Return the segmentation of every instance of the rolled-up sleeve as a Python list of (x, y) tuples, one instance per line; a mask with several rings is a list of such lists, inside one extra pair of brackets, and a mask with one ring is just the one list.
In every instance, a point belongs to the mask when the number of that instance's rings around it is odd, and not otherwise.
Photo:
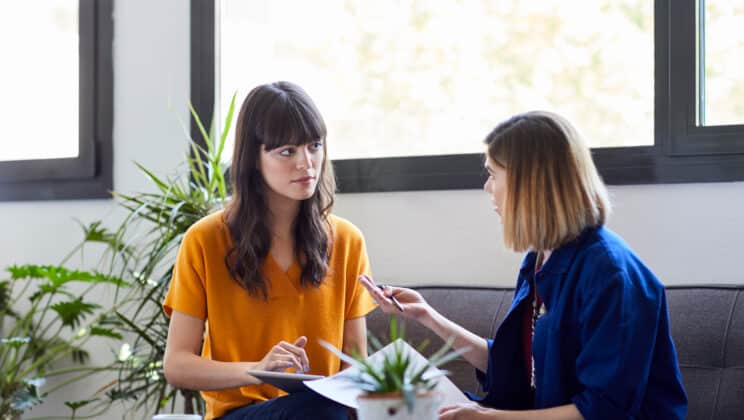
[(619, 272), (602, 281), (605, 287), (589, 287), (579, 309), (579, 336), (581, 348), (576, 361), (576, 377), (584, 389), (571, 399), (585, 419), (626, 419), (637, 414), (644, 396), (651, 367), (663, 295), (662, 291), (623, 272)]
[(487, 339), (488, 349), (488, 358), (487, 369), (486, 373), (476, 368), (476, 377), (479, 383), (481, 389), (484, 393), (488, 393), (492, 387), (491, 383), (491, 379), (493, 375), (492, 357), (490, 357), (491, 352), (494, 341), (493, 339)]

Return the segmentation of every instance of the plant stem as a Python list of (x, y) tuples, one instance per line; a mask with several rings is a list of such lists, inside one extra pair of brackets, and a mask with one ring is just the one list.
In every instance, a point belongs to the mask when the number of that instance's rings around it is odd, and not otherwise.
[(64, 375), (66, 374), (84, 371), (103, 371), (112, 369), (111, 365), (107, 366), (101, 367), (75, 367), (59, 369), (45, 373), (44, 375), (46, 378), (54, 376)]
[[(110, 404), (103, 404), (101, 410), (88, 415), (80, 416), (74, 417), (79, 420), (86, 419), (97, 419), (110, 408)], [(65, 416), (46, 416), (42, 417), (29, 417), (31, 418), (26, 417), (25, 420), (69, 420), (69, 417)]]
[[(18, 355), (22, 350), (19, 348), (15, 348), (10, 357), (8, 365), (4, 356), (3, 361), (3, 369), (8, 368), (6, 380), (9, 383), (15, 382), (19, 377), (24, 377), (17, 374), (21, 366), (17, 366), (17, 361)], [(23, 328), (27, 328), (26, 324), (33, 324), (33, 316), (39, 303), (38, 299), (32, 306), (32, 307), (27, 313), (16, 325), (11, 332), (10, 337), (16, 336), (20, 331), (25, 337), (26, 333)], [(24, 355), (28, 350), (30, 346), (26, 345), (24, 346)], [(26, 359), (24, 357), (20, 360)]]
[[(53, 293), (48, 296), (46, 304), (45, 304), (38, 322), (39, 325), (43, 325), (43, 321), (50, 306), (51, 301), (54, 295)], [(51, 327), (51, 326), (55, 324), (57, 320), (55, 319), (48, 323), (44, 329), (37, 335), (40, 337), (44, 337), (48, 331)]]
[(85, 240), (81, 242), (72, 249), (61, 261), (59, 265), (61, 266), (65, 264), (69, 259), (81, 249), (82, 249), (85, 243)]
[[(58, 384), (46, 391), (47, 394), (50, 394), (55, 391), (69, 384), (90, 376), (104, 369), (90, 368), (89, 367), (90, 371), (80, 375), (74, 377), (62, 382)], [(50, 375), (45, 375), (48, 376)]]
[[(76, 348), (72, 348), (72, 344), (78, 339), (74, 338), (69, 341), (65, 341), (64, 344), (58, 345), (46, 350), (45, 354), (37, 359), (26, 368), (19, 373), (18, 377), (24, 377), (37, 369), (44, 364), (56, 359), (63, 357), (73, 352)], [(82, 343), (84, 343), (88, 340), (83, 340)]]

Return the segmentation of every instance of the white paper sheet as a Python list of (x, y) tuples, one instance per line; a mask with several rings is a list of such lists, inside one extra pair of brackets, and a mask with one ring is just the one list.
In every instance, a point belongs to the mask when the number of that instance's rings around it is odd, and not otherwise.
[[(352, 366), (334, 375), (321, 379), (304, 382), (307, 387), (324, 396), (341, 404), (358, 409), (357, 398), (363, 393), (350, 378), (358, 376), (359, 370)], [(394, 351), (393, 345), (402, 345), (411, 358), (411, 364), (414, 370), (426, 365), (426, 358), (408, 344), (399, 339), (395, 342), (387, 345), (367, 358), (371, 363), (382, 363), (386, 354)], [(457, 403), (470, 401), (447, 376), (441, 376), (435, 389), (442, 397), (442, 407)], [(424, 375), (428, 377), (439, 374), (440, 370), (436, 368), (430, 368)]]

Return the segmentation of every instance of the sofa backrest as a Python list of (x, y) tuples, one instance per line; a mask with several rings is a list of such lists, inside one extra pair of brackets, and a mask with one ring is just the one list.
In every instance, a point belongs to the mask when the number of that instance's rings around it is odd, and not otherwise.
[[(688, 419), (725, 419), (740, 418), (744, 412), (744, 285), (736, 286), (667, 286), (667, 295), (672, 333), (676, 346), (683, 379), (689, 400)], [(513, 289), (501, 288), (436, 287), (416, 287), (430, 304), (445, 316), (482, 337), (492, 337), (505, 316), (513, 297)], [(463, 360), (457, 360), (444, 367), (452, 372), (450, 377), (462, 390), (480, 393), (472, 366)], [(432, 343), (422, 352), (427, 356), (442, 344), (442, 340), (421, 326), (408, 321), (406, 334), (409, 341), (415, 345), (427, 339)], [(388, 333), (388, 317), (377, 309), (367, 317), (368, 329), (378, 337), (386, 338)]]

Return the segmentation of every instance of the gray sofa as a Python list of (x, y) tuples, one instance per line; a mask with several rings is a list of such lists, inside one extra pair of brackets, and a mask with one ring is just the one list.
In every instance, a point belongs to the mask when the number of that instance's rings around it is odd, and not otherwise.
[[(673, 337), (675, 342), (684, 383), (689, 398), (688, 419), (731, 419), (744, 418), (744, 286), (673, 286), (666, 288)], [(433, 307), (452, 320), (483, 337), (492, 337), (510, 305), (515, 290), (500, 288), (436, 287), (417, 287), (417, 289)], [(447, 365), (446, 369), (452, 372), (451, 379), (463, 390), (479, 393), (478, 386), (472, 367), (461, 359)], [(429, 338), (431, 343), (428, 349), (436, 350), (442, 341), (424, 328), (407, 322), (407, 338), (414, 344), (420, 343), (424, 338)], [(368, 329), (379, 337), (387, 337), (388, 317), (377, 309), (368, 316)]]

